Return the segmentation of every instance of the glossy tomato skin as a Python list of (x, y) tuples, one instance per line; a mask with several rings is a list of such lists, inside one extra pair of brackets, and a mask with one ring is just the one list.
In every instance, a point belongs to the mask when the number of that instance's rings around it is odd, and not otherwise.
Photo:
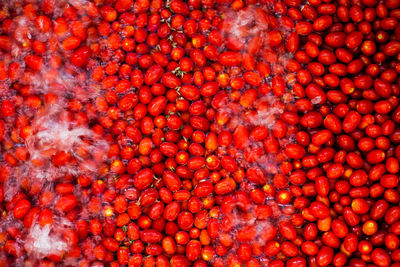
[(400, 122), (399, 94), (400, 50), (400, 6), (397, 0), (364, 0), (354, 1), (246, 0), (153, 0), (75, 1), (66, 3), (52, 0), (29, 1), (3, 5), (0, 15), (0, 49), (3, 57), (0, 63), (0, 141), (1, 145), (0, 194), (3, 255), (4, 265), (51, 266), (73, 263), (80, 266), (292, 266), (395, 266), (400, 259), (399, 240), (400, 228), (399, 187), (400, 133), (396, 125)]

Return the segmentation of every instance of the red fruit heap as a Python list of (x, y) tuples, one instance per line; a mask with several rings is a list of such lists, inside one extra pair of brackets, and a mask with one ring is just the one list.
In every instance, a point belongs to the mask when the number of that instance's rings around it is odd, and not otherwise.
[(88, 266), (255, 267), (304, 267), (309, 266), (400, 267), (400, 104), (400, 0), (394, 0), (104, 0), (10, 0), (0, 2), (0, 266)]

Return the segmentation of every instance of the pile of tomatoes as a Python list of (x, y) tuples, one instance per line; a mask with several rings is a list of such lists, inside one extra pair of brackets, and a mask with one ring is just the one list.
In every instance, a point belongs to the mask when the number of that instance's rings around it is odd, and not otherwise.
[(317, 267), (321, 266), (384, 267), (400, 267), (400, 104), (400, 1), (395, 0), (9, 0), (0, 3), (0, 266), (86, 266), (257, 267)]

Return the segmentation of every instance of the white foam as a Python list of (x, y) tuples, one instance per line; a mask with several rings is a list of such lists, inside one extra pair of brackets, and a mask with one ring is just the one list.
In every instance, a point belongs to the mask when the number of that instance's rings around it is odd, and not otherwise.
[(36, 258), (40, 259), (53, 254), (57, 255), (65, 251), (68, 247), (65, 241), (55, 234), (51, 232), (51, 227), (48, 225), (42, 227), (36, 223), (31, 229), (25, 241), (25, 246), (24, 244), (25, 249), (28, 253)]

